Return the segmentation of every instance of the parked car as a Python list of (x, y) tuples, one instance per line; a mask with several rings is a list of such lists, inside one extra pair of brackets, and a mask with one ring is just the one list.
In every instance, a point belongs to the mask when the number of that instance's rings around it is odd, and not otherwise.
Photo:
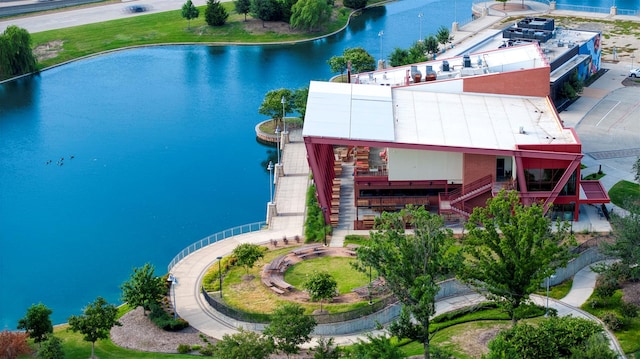
[(126, 7), (126, 9), (125, 10), (130, 13), (138, 13), (147, 11), (147, 6), (143, 5), (133, 5)]
[(639, 68), (631, 69), (630, 72), (629, 76), (632, 77), (636, 78), (640, 77), (640, 66)]

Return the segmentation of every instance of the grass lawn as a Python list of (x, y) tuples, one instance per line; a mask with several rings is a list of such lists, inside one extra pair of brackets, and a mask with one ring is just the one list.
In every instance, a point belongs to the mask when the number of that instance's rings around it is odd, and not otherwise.
[[(571, 278), (555, 286), (549, 288), (549, 298), (560, 299), (566, 296), (572, 287), (573, 279)], [(546, 288), (542, 288), (535, 292), (537, 294), (546, 296), (547, 292), (546, 293)]]
[(328, 34), (341, 28), (347, 23), (349, 10), (342, 8), (335, 9), (336, 20), (325, 27), (324, 31), (316, 33), (299, 32), (288, 34), (279, 33), (275, 31), (262, 31), (258, 33), (252, 33), (245, 30), (244, 15), (235, 14), (233, 2), (222, 3), (230, 15), (226, 24), (220, 27), (212, 27), (207, 25), (204, 17), (205, 6), (199, 7), (201, 16), (191, 21), (190, 30), (187, 26), (187, 22), (181, 15), (181, 10), (177, 10), (125, 18), (98, 23), (36, 33), (31, 34), (33, 48), (59, 40), (63, 42), (61, 51), (55, 57), (39, 62), (40, 68), (57, 64), (77, 58), (101, 52), (125, 47), (155, 44), (178, 43), (211, 43), (221, 44), (260, 43), (298, 41)]
[(637, 203), (640, 203), (640, 185), (632, 182), (623, 180), (615, 184), (608, 192), (612, 202), (616, 205), (620, 207), (625, 208), (624, 204), (626, 200)]
[[(307, 277), (316, 271), (326, 271), (335, 279), (338, 285), (338, 290), (340, 294), (345, 294), (350, 292), (355, 288), (367, 285), (369, 281), (369, 277), (368, 273), (363, 273), (356, 270), (350, 264), (355, 261), (353, 258), (341, 257), (321, 257), (316, 259), (305, 260), (288, 269), (285, 274), (285, 281), (297, 288), (302, 288), (302, 284), (307, 280)], [(377, 277), (376, 273), (373, 273), (373, 279)]]

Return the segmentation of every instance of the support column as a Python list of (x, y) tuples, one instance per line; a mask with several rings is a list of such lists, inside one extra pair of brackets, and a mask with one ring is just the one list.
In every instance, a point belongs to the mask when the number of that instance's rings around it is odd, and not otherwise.
[(276, 203), (274, 202), (268, 202), (267, 209), (266, 221), (267, 225), (270, 225), (271, 223), (271, 219), (276, 216), (277, 216), (277, 212)]

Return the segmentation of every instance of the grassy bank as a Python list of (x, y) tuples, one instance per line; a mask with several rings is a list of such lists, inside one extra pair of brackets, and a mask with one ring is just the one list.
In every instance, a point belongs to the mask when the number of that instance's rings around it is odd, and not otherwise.
[[(235, 14), (233, 2), (222, 3), (230, 15), (226, 24), (220, 27), (207, 26), (203, 16), (205, 7), (199, 7), (201, 16), (191, 21), (190, 30), (186, 20), (182, 18), (180, 10), (150, 14), (62, 29), (46, 31), (32, 34), (34, 48), (48, 45), (49, 49), (48, 53), (51, 57), (40, 61), (39, 66), (42, 68), (96, 53), (133, 46), (178, 43), (227, 44), (284, 42), (299, 41), (329, 34), (340, 29), (347, 23), (350, 10), (342, 7), (334, 9), (334, 20), (320, 32), (307, 33), (288, 30), (288, 26), (283, 23), (266, 23), (266, 27), (254, 26), (263, 22), (253, 19), (244, 23), (244, 15)], [(288, 31), (278, 31), (284, 27)]]

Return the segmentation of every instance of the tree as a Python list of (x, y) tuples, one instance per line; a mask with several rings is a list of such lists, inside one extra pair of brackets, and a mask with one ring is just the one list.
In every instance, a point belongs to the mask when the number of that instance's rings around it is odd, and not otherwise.
[(425, 43), (420, 41), (416, 41), (409, 49), (408, 53), (409, 55), (408, 57), (409, 63), (416, 63), (423, 62), (427, 60), (426, 56), (427, 50)]
[(46, 339), (47, 334), (53, 333), (53, 328), (50, 316), (52, 314), (52, 310), (47, 307), (43, 304), (39, 303), (28, 308), (25, 318), (19, 319), (17, 329), (24, 329), (34, 341), (35, 343), (39, 343)]
[(450, 38), (450, 33), (448, 29), (444, 26), (440, 26), (437, 31), (436, 34), (436, 38), (438, 42), (446, 47), (446, 44), (449, 42)]
[(347, 59), (343, 56), (332, 56), (327, 62), (329, 66), (332, 73), (338, 73), (338, 72), (342, 75), (347, 69)]
[(279, 5), (276, 0), (251, 0), (251, 5), (250, 12), (252, 16), (261, 20), (264, 28), (265, 26), (265, 21), (275, 21), (281, 19), (281, 10)]
[[(435, 312), (435, 297), (439, 290), (438, 282), (454, 267), (457, 259), (451, 252), (453, 241), (453, 231), (444, 228), (443, 219), (436, 215), (432, 215), (423, 207), (406, 206), (408, 207), (396, 213), (384, 213), (376, 220), (375, 229), (370, 235), (371, 239), (367, 245), (358, 248), (358, 266), (361, 271), (371, 266), (385, 279), (386, 285), (414, 318), (415, 324), (411, 322), (406, 323), (410, 328), (404, 333), (414, 333), (414, 337), (409, 339), (419, 340), (424, 346), (424, 357), (429, 358), (430, 337), (429, 332), (430, 319)], [(414, 234), (404, 233), (408, 224), (414, 229)]]
[(37, 61), (31, 49), (31, 37), (28, 31), (15, 25), (11, 25), (6, 28), (0, 36), (0, 79), (2, 79), (37, 71)]
[(183, 4), (181, 13), (182, 17), (188, 20), (188, 29), (190, 29), (190, 20), (193, 19), (198, 18), (199, 14), (199, 9), (193, 4), (191, 0), (187, 0), (187, 2)]
[(594, 335), (602, 333), (603, 328), (595, 322), (586, 319), (567, 316), (569, 317), (549, 317), (535, 326), (525, 323), (521, 323), (510, 329), (500, 332), (488, 345), (490, 351), (486, 359), (512, 358), (533, 359), (546, 359), (569, 358), (572, 351), (578, 350), (586, 344), (588, 339)]
[(619, 358), (618, 354), (610, 348), (608, 340), (600, 333), (592, 335), (580, 346), (571, 350), (572, 354), (570, 358), (573, 359), (615, 359)]
[(327, 4), (326, 0), (298, 0), (292, 7), (291, 26), (296, 29), (312, 31), (327, 20), (328, 20), (331, 14), (331, 7)]
[(632, 166), (632, 172), (634, 175), (634, 180), (640, 184), (640, 157), (638, 157)]
[(222, 339), (217, 342), (213, 349), (213, 353), (217, 358), (224, 359), (243, 359), (247, 358), (258, 359), (266, 359), (273, 353), (274, 349), (273, 343), (269, 339), (258, 333), (244, 330), (243, 328), (239, 328), (239, 332), (230, 335), (225, 333)]
[(110, 304), (102, 297), (98, 297), (94, 302), (89, 304), (83, 311), (83, 314), (79, 316), (74, 315), (68, 318), (68, 322), (70, 329), (74, 332), (80, 332), (83, 336), (84, 340), (92, 343), (91, 358), (94, 358), (95, 346), (95, 342), (100, 339), (107, 339), (111, 328), (116, 325), (120, 327), (121, 323), (117, 319), (118, 310), (114, 305)]
[(205, 9), (205, 20), (209, 26), (220, 26), (224, 25), (229, 15), (226, 10), (218, 0), (207, 0), (207, 6)]
[(53, 335), (48, 335), (45, 340), (41, 344), (41, 346), (37, 354), (37, 358), (42, 359), (64, 359), (64, 352), (61, 340)]
[(358, 73), (367, 71), (371, 71), (375, 70), (376, 63), (374, 58), (367, 51), (360, 47), (355, 48), (348, 48), (344, 50), (343, 55), (347, 62), (351, 60), (351, 65), (353, 73)]
[(390, 338), (384, 335), (377, 336), (367, 333), (366, 335), (368, 342), (358, 338), (358, 342), (351, 347), (355, 358), (364, 359), (399, 359), (404, 358), (402, 351), (391, 342)]
[(264, 257), (264, 252), (266, 248), (259, 246), (255, 244), (247, 243), (243, 243), (234, 248), (233, 254), (237, 259), (237, 264), (245, 267), (246, 273), (259, 259)]
[(465, 226), (469, 233), (464, 237), (462, 251), (465, 257), (465, 261), (458, 273), (459, 278), (468, 284), (486, 291), (487, 297), (498, 302), (510, 316), (514, 325), (518, 319), (516, 313), (519, 306), (528, 300), (530, 294), (539, 288), (542, 282), (554, 272), (556, 268), (564, 266), (571, 257), (568, 247), (572, 242), (567, 222), (558, 223), (555, 231), (551, 230), (551, 220), (545, 216), (542, 206), (537, 203), (527, 207), (521, 204), (516, 190), (508, 192), (503, 190), (495, 197), (487, 201), (487, 207), (476, 207)]
[(497, 0), (495, 1), (502, 2), (503, 4), (503, 11), (506, 7), (506, 2), (509, 0)]
[(367, 3), (367, 0), (344, 0), (343, 2), (344, 6), (355, 10), (361, 9), (365, 7)]
[(389, 57), (389, 65), (393, 67), (401, 66), (405, 65), (410, 64), (409, 59), (408, 61), (409, 55), (409, 53), (407, 49), (395, 48), (391, 53)]
[(236, 0), (234, 1), (235, 11), (239, 14), (244, 14), (244, 22), (248, 21), (246, 17), (249, 12), (250, 12), (251, 4), (251, 0)]
[[(640, 263), (640, 203), (633, 203), (629, 201), (626, 205), (629, 213), (623, 217), (617, 213), (611, 213), (611, 220), (615, 241), (612, 243), (603, 243), (601, 247), (604, 253), (621, 260), (614, 266), (628, 275), (628, 279), (636, 280), (640, 278), (640, 266), (637, 265)], [(606, 267), (612, 270), (614, 267), (610, 265)]]
[(311, 301), (321, 301), (320, 310), (322, 313), (322, 301), (334, 298), (337, 294), (337, 281), (327, 272), (318, 272), (316, 271), (301, 285), (309, 294)]
[(31, 353), (31, 349), (29, 347), (27, 342), (28, 334), (25, 332), (12, 332), (5, 330), (0, 332), (0, 358), (5, 359), (14, 359), (21, 355), (25, 355)]
[(334, 344), (334, 338), (328, 338), (320, 337), (317, 341), (317, 346), (313, 348), (313, 359), (336, 359), (340, 358), (340, 351)]
[(293, 96), (293, 101), (292, 109), (298, 113), (303, 121), (306, 114), (306, 107), (308, 96), (309, 91), (309, 87), (305, 86), (294, 91)]
[(134, 308), (142, 305), (144, 315), (146, 315), (146, 311), (151, 309), (151, 306), (160, 302), (167, 292), (166, 283), (161, 277), (157, 277), (154, 273), (155, 269), (150, 263), (146, 263), (142, 268), (133, 268), (133, 272), (128, 281), (121, 285), (122, 295), (122, 301), (127, 303)]
[(427, 53), (432, 55), (437, 53), (438, 51), (438, 42), (436, 37), (432, 35), (429, 35), (429, 36), (425, 38), (424, 44), (425, 46), (425, 50)]
[[(268, 116), (274, 120), (277, 125), (281, 122), (283, 115), (283, 108), (281, 101), (283, 96), (285, 100), (284, 112), (292, 112), (291, 104), (292, 95), (291, 90), (282, 88), (280, 89), (274, 90), (267, 92), (258, 112), (263, 115)], [(281, 130), (283, 129), (281, 126)]]
[(271, 322), (264, 328), (264, 334), (273, 340), (278, 351), (285, 353), (288, 356), (299, 352), (299, 345), (307, 342), (311, 339), (310, 335), (316, 326), (316, 322), (313, 317), (304, 315), (304, 309), (296, 303), (284, 303), (276, 308), (271, 317)]

